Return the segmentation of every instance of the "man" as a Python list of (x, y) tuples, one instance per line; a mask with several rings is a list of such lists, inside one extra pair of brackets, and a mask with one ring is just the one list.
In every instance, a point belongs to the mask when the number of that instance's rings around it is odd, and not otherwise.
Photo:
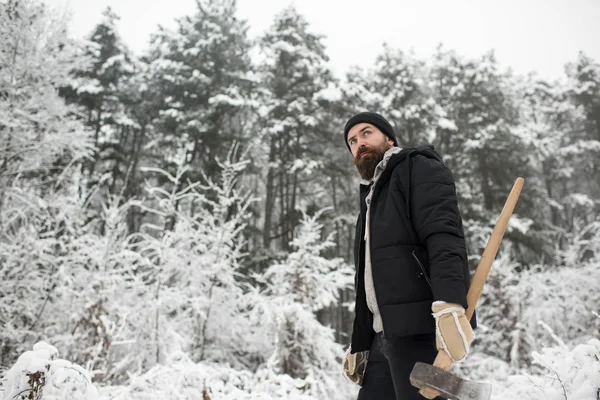
[[(464, 314), (467, 306), (466, 297), (470, 280), (462, 222), (457, 203), (454, 178), (432, 146), (400, 149), (393, 128), (380, 114), (364, 112), (351, 117), (344, 128), (344, 139), (362, 179), (360, 187), (360, 212), (357, 223), (355, 243), (356, 289), (355, 317), (351, 345), (344, 364), (344, 375), (362, 385), (357, 400), (402, 400), (423, 399), (409, 381), (410, 373), (416, 361), (433, 363), (439, 349), (447, 352), (453, 360), (458, 361), (466, 356), (473, 337), (472, 328)], [(364, 375), (360, 367), (361, 356), (367, 359)]]

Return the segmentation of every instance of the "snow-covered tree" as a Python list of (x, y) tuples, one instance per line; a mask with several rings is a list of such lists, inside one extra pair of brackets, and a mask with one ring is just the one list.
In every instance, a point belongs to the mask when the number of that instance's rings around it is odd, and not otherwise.
[(145, 58), (148, 63), (147, 88), (144, 95), (148, 110), (153, 117), (156, 133), (146, 149), (151, 152), (155, 164), (174, 175), (181, 159), (190, 167), (187, 174), (193, 182), (200, 179), (203, 173), (212, 178), (216, 178), (220, 172), (217, 160), (225, 157), (230, 147), (236, 142), (244, 143), (244, 138), (248, 135), (247, 122), (250, 107), (249, 92), (254, 86), (249, 55), (251, 46), (246, 36), (248, 25), (236, 16), (237, 9), (236, 0), (201, 0), (196, 2), (198, 9), (196, 14), (178, 19), (176, 29), (172, 31), (162, 27), (153, 36), (149, 52)]
[(435, 142), (438, 137), (438, 131), (446, 129), (451, 131), (456, 129), (453, 122), (446, 119), (445, 111), (436, 101), (428, 85), (428, 70), (425, 61), (418, 59), (414, 53), (392, 48), (388, 45), (384, 45), (372, 69), (365, 71), (357, 69), (348, 74), (347, 81), (342, 88), (346, 107), (350, 107), (356, 111), (371, 110), (383, 114), (394, 127), (400, 144), (404, 147)]
[[(576, 176), (580, 179), (570, 179), (566, 186), (570, 193), (577, 193), (580, 199), (585, 199), (587, 206), (570, 209), (572, 219), (583, 219), (587, 224), (597, 220), (600, 213), (600, 207), (597, 203), (591, 206), (590, 202), (600, 197), (600, 180), (598, 180), (598, 174), (600, 170), (600, 122), (600, 63), (581, 53), (575, 62), (567, 65), (567, 70), (569, 79), (567, 93), (573, 100), (574, 104), (582, 117), (579, 121), (575, 120), (573, 128), (569, 133), (569, 146), (563, 150), (571, 166), (571, 177)], [(579, 182), (585, 182), (585, 188), (580, 188)], [(579, 201), (575, 201), (579, 207), (583, 204)]]
[[(442, 108), (455, 128), (440, 130), (434, 143), (443, 155), (454, 174), (457, 182), (457, 190), (469, 246), (469, 254), (480, 255), (484, 244), (516, 178), (523, 175), (527, 182), (533, 171), (529, 163), (528, 154), (520, 136), (513, 132), (519, 122), (516, 104), (512, 100), (511, 91), (512, 77), (510, 73), (502, 72), (492, 51), (476, 59), (467, 59), (440, 46), (430, 63), (429, 85), (437, 102)], [(532, 209), (534, 203), (529, 192), (524, 189), (515, 213), (519, 215)], [(505, 242), (518, 241), (524, 237), (513, 237), (510, 230), (506, 235)], [(530, 243), (523, 239), (525, 246)]]
[(259, 110), (262, 132), (254, 138), (260, 145), (257, 157), (264, 169), (265, 183), (263, 242), (264, 249), (269, 249), (274, 239), (278, 239), (276, 248), (288, 250), (298, 223), (301, 209), (315, 208), (324, 192), (314, 183), (323, 169), (322, 156), (323, 149), (330, 146), (332, 134), (321, 122), (324, 118), (319, 101), (331, 82), (331, 74), (327, 66), (327, 58), (322, 36), (312, 33), (306, 19), (292, 5), (279, 13), (270, 29), (260, 40), (261, 62), (258, 68), (262, 85), (260, 89), (262, 106)]
[(66, 22), (62, 17), (58, 17), (46, 6), (36, 1), (25, 0), (0, 3), (0, 283), (0, 369), (4, 368), (36, 341), (42, 320), (46, 317), (46, 305), (54, 297), (55, 274), (60, 265), (60, 258), (64, 250), (60, 244), (69, 233), (71, 205), (77, 201), (78, 178), (73, 166), (92, 153), (90, 135), (74, 117), (76, 110), (66, 104), (59, 96), (58, 89), (68, 84), (71, 68), (86, 65), (87, 59), (79, 54), (75, 43), (66, 37)]
[(68, 83), (70, 70), (75, 65), (85, 64), (86, 60), (77, 54), (77, 47), (66, 37), (66, 21), (54, 16), (46, 6), (34, 1), (10, 1), (1, 5), (0, 52), (0, 84), (2, 88), (0, 99), (0, 176), (2, 189), (10, 187), (16, 180), (47, 175), (55, 178), (68, 163), (89, 153), (89, 136), (72, 116), (74, 110), (58, 97), (58, 89)]
[(339, 301), (339, 292), (351, 286), (353, 281), (353, 269), (340, 258), (328, 259), (322, 256), (323, 252), (334, 245), (332, 235), (322, 238), (323, 225), (319, 222), (320, 212), (313, 216), (305, 215), (296, 237), (291, 244), (293, 250), (282, 262), (271, 265), (258, 280), (265, 283), (267, 297), (258, 309), (264, 312), (263, 322), (266, 330), (273, 332), (275, 346), (270, 365), (277, 372), (303, 379), (306, 393), (319, 398), (342, 398), (343, 394), (337, 388), (344, 387), (339, 370), (343, 347), (335, 342), (333, 330), (321, 324), (314, 313)]
[[(246, 353), (244, 342), (249, 330), (244, 318), (244, 295), (243, 284), (238, 273), (243, 255), (244, 240), (241, 234), (245, 226), (250, 199), (236, 188), (237, 177), (248, 163), (229, 160), (221, 165), (223, 169), (220, 181), (215, 183), (209, 180), (207, 184), (197, 183), (186, 185), (179, 189), (184, 170), (173, 176), (163, 171), (155, 171), (164, 175), (172, 182), (170, 191), (157, 187), (150, 188), (149, 194), (159, 207), (139, 203), (156, 220), (144, 225), (141, 233), (134, 236), (131, 245), (143, 258), (144, 263), (139, 272), (152, 294), (145, 307), (151, 306), (149, 326), (153, 332), (153, 344), (156, 348), (156, 362), (160, 362), (163, 354), (176, 350), (189, 352), (193, 360), (214, 360), (236, 366), (243, 365), (244, 361), (235, 357)], [(172, 220), (176, 221), (171, 231), (169, 227)]]
[[(116, 25), (119, 17), (108, 7), (103, 13), (101, 22), (94, 27), (84, 43), (82, 51), (92, 62), (84, 68), (74, 68), (69, 85), (61, 90), (62, 95), (71, 103), (77, 105), (80, 118), (93, 133), (95, 149), (94, 156), (81, 165), (86, 188), (95, 188), (92, 198), (92, 204), (99, 215), (102, 203), (114, 193), (121, 193), (124, 200), (140, 194), (142, 185), (139, 170), (140, 161), (144, 155), (143, 147), (148, 141), (148, 119), (141, 106), (140, 97), (145, 85), (140, 79), (144, 65), (132, 55), (119, 36)], [(139, 227), (139, 222), (135, 221), (135, 208), (128, 208), (128, 226), (130, 231), (136, 231)]]
[(582, 107), (586, 120), (585, 129), (583, 133), (587, 139), (592, 139), (600, 142), (600, 64), (583, 53), (580, 53), (576, 61), (567, 65), (567, 73), (571, 81), (571, 89), (570, 93), (574, 98), (578, 105)]
[[(520, 137), (527, 150), (527, 157), (532, 168), (527, 180), (528, 192), (535, 195), (528, 199), (527, 211), (533, 223), (526, 235), (520, 235), (519, 242), (529, 243), (529, 248), (536, 254), (538, 263), (543, 255), (547, 261), (556, 255), (556, 250), (564, 248), (567, 244), (569, 232), (574, 232), (576, 224), (588, 224), (597, 219), (598, 208), (593, 199), (597, 196), (598, 188), (594, 177), (599, 146), (590, 118), (593, 113), (594, 96), (598, 97), (594, 89), (594, 62), (581, 55), (577, 62), (568, 65), (569, 77), (567, 81), (545, 82), (534, 75), (514, 81), (512, 91), (513, 101), (519, 109), (519, 126), (513, 128), (513, 132)], [(531, 260), (536, 256), (525, 256)]]
[[(116, 203), (106, 207), (104, 214), (106, 230), (103, 236), (92, 234), (82, 235), (72, 243), (64, 270), (68, 268), (72, 287), (63, 289), (64, 299), (56, 307), (70, 303), (76, 306), (68, 321), (62, 324), (72, 326), (72, 336), (58, 336), (54, 343), (72, 346), (71, 358), (92, 371), (96, 379), (115, 382), (125, 380), (127, 372), (144, 373), (155, 364), (163, 363), (175, 352), (185, 352), (193, 361), (213, 360), (239, 368), (252, 365), (255, 355), (265, 349), (249, 349), (246, 344), (253, 330), (246, 315), (248, 302), (244, 297), (244, 282), (239, 275), (244, 243), (242, 232), (246, 222), (246, 211), (251, 199), (236, 188), (236, 181), (245, 164), (228, 160), (222, 164), (223, 171), (220, 182), (181, 183), (184, 167), (174, 176), (160, 169), (148, 168), (144, 170), (150, 182), (156, 182), (157, 173), (170, 182), (169, 187), (148, 186), (146, 199), (134, 200), (120, 206)], [(143, 224), (139, 233), (127, 234), (125, 219), (127, 207), (139, 207), (145, 212), (148, 222)]]

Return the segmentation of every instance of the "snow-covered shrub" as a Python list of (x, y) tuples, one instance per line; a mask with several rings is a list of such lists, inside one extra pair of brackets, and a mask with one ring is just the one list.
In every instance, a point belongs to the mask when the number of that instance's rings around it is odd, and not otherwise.
[(296, 237), (291, 243), (293, 250), (284, 260), (269, 267), (258, 280), (266, 285), (263, 299), (258, 302), (256, 310), (263, 315), (261, 323), (264, 331), (273, 332), (274, 344), (272, 362), (277, 372), (288, 374), (303, 381), (305, 394), (318, 398), (341, 399), (352, 389), (341, 379), (340, 369), (343, 346), (335, 342), (333, 330), (321, 324), (317, 319), (315, 313), (339, 300), (340, 291), (352, 286), (353, 279), (353, 269), (340, 258), (328, 259), (322, 256), (323, 251), (333, 246), (332, 235), (322, 239), (322, 225), (317, 221), (323, 211), (313, 216), (304, 215)]
[(514, 373), (532, 363), (532, 353), (537, 347), (549, 345), (554, 340), (538, 322), (543, 320), (560, 337), (568, 344), (579, 343), (584, 340), (600, 337), (600, 320), (594, 316), (600, 301), (600, 293), (597, 289), (597, 282), (600, 282), (599, 253), (586, 251), (594, 244), (590, 242), (588, 246), (581, 244), (573, 245), (582, 250), (580, 254), (587, 254), (586, 259), (572, 265), (537, 265), (524, 270), (522, 266), (512, 262), (504, 253), (493, 265), (477, 309), (479, 326), (474, 344), (474, 353), (481, 352), (487, 356), (491, 356), (508, 363)]
[(33, 351), (27, 351), (20, 356), (15, 364), (7, 373), (2, 380), (2, 385), (0, 389), (1, 399), (8, 400), (94, 400), (98, 398), (97, 390), (93, 384), (87, 371), (79, 366), (68, 361), (58, 358), (58, 349), (44, 342), (38, 342), (33, 347)]
[(598, 282), (600, 282), (600, 269), (598, 263), (584, 263), (577, 266), (538, 266), (522, 273), (519, 284), (515, 287), (515, 291), (523, 298), (523, 305), (521, 322), (524, 328), (534, 339), (537, 346), (551, 344), (553, 340), (548, 333), (537, 321), (543, 321), (547, 323), (555, 334), (560, 337), (568, 344), (584, 341), (593, 338), (600, 338), (600, 319), (594, 316), (600, 304), (600, 291), (598, 291)]
[[(532, 337), (528, 328), (522, 321), (523, 314), (528, 300), (529, 293), (523, 293), (520, 287), (522, 279), (516, 265), (509, 259), (506, 251), (495, 261), (485, 284), (482, 296), (477, 307), (477, 314), (478, 328), (476, 332), (476, 338), (472, 345), (473, 349), (473, 355), (481, 351), (485, 356), (489, 356), (507, 363), (514, 368), (518, 368), (523, 361), (528, 359), (531, 349)], [(465, 362), (464, 368), (470, 368), (470, 362)]]
[[(86, 210), (84, 202), (77, 197), (73, 197), (74, 204), (69, 211), (69, 219), (58, 241), (61, 251), (54, 261), (56, 267), (51, 276), (52, 291), (39, 324), (38, 334), (59, 347), (64, 357), (86, 368), (97, 382), (115, 369), (113, 365), (121, 356), (113, 351), (119, 340), (119, 334), (124, 328), (128, 311), (121, 309), (115, 293), (130, 294), (132, 273), (131, 268), (138, 257), (126, 248), (126, 230), (123, 218), (130, 204), (119, 205), (116, 199), (105, 207), (98, 219), (86, 223)], [(105, 235), (96, 234), (95, 223), (104, 225)]]
[(511, 376), (504, 381), (495, 381), (492, 400), (500, 400), (516, 398), (524, 400), (596, 400), (600, 394), (600, 340), (592, 339), (571, 348), (560, 341), (555, 347), (544, 348), (539, 352), (533, 352), (533, 363), (542, 369), (537, 374), (530, 373)]
[(56, 278), (65, 250), (64, 243), (69, 240), (74, 222), (78, 220), (78, 178), (76, 170), (77, 163), (92, 153), (91, 135), (75, 117), (76, 109), (66, 104), (57, 90), (68, 83), (70, 70), (74, 67), (88, 65), (88, 59), (78, 54), (77, 45), (67, 37), (66, 21), (63, 15), (53, 14), (48, 6), (36, 0), (0, 2), (0, 161), (0, 313), (0, 372), (14, 363), (17, 357), (39, 340), (38, 331), (49, 323), (46, 319), (48, 307), (56, 295), (55, 289), (59, 283)]
[[(147, 189), (148, 198), (128, 202), (122, 205), (115, 202), (106, 206), (103, 213), (104, 236), (89, 231), (73, 239), (60, 272), (64, 285), (57, 290), (62, 296), (50, 306), (54, 314), (69, 304), (72, 311), (67, 319), (62, 319), (60, 326), (69, 327), (70, 333), (57, 332), (56, 340), (72, 350), (68, 355), (90, 370), (95, 379), (115, 383), (126, 381), (131, 373), (142, 374), (157, 363), (164, 363), (166, 355), (185, 351), (194, 361), (214, 360), (240, 368), (251, 364), (245, 357), (254, 350), (248, 349), (245, 340), (251, 330), (245, 312), (248, 302), (244, 297), (243, 285), (237, 273), (242, 255), (245, 210), (250, 200), (236, 189), (236, 177), (245, 164), (224, 162), (221, 182), (183, 185), (184, 169), (174, 176), (162, 170), (148, 169), (147, 173), (162, 176), (172, 183), (172, 191), (150, 184)], [(125, 220), (128, 207), (140, 207), (148, 216), (148, 223), (142, 225), (141, 232), (127, 235)], [(255, 353), (267, 351), (265, 346)]]
[(247, 209), (252, 200), (237, 188), (237, 176), (246, 166), (246, 161), (236, 162), (229, 160), (221, 164), (221, 181), (180, 185), (184, 170), (176, 176), (172, 176), (163, 171), (153, 170), (171, 180), (175, 189), (170, 192), (158, 187), (149, 187), (151, 199), (138, 203), (140, 207), (153, 218), (155, 222), (142, 225), (142, 231), (132, 237), (130, 248), (142, 257), (137, 273), (145, 283), (145, 304), (138, 304), (138, 314), (148, 316), (142, 324), (153, 336), (151, 342), (152, 354), (156, 355), (154, 362), (161, 362), (162, 355), (178, 351), (188, 352), (194, 361), (214, 360), (240, 367), (245, 364), (240, 354), (248, 352), (244, 341), (250, 329), (245, 314), (248, 302), (245, 298), (244, 284), (239, 273), (243, 256), (244, 239), (242, 233), (248, 217)]
[(209, 362), (195, 363), (182, 353), (175, 353), (168, 358), (164, 364), (157, 365), (144, 374), (132, 377), (131, 382), (126, 386), (105, 387), (100, 389), (101, 399), (124, 400), (273, 400), (277, 399), (296, 400), (313, 400), (321, 398), (307, 394), (305, 388), (307, 384), (305, 380), (295, 379), (288, 375), (276, 373), (268, 364), (254, 372), (247, 370), (237, 370), (221, 364)]
[(576, 267), (584, 263), (600, 263), (600, 221), (595, 222), (585, 225), (578, 220), (575, 224), (574, 231), (569, 235), (568, 244), (564, 250), (558, 253), (556, 263), (559, 265), (563, 265)]

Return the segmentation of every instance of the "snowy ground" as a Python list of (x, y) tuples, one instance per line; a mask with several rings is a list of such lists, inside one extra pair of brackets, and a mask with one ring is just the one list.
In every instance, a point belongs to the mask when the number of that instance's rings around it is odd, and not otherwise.
[[(145, 374), (133, 378), (127, 386), (95, 387), (91, 382), (89, 373), (82, 368), (58, 357), (57, 349), (41, 341), (30, 351), (24, 353), (6, 375), (3, 382), (3, 399), (16, 399), (20, 394), (32, 392), (43, 397), (33, 397), (46, 400), (55, 399), (77, 400), (108, 399), (166, 399), (188, 400), (201, 398), (206, 399), (259, 399), (264, 400), (277, 399), (306, 400), (319, 398), (305, 393), (306, 387), (316, 383), (310, 377), (304, 380), (296, 380), (286, 375), (278, 375), (266, 368), (253, 373), (246, 371), (238, 371), (225, 367), (200, 363), (194, 364), (182, 354), (175, 355), (167, 365), (157, 365)], [(600, 340), (593, 339), (572, 348), (561, 344), (534, 354), (535, 364), (541, 367), (537, 373), (525, 373), (518, 375), (504, 376), (497, 380), (489, 379), (482, 380), (493, 384), (492, 400), (516, 399), (529, 400), (596, 400), (600, 391)], [(473, 362), (480, 364), (479, 374), (484, 373), (483, 368), (489, 368), (487, 376), (502, 375), (500, 363), (494, 364), (492, 360), (477, 359)], [(345, 392), (346, 398), (351, 399), (357, 390), (349, 384), (340, 391)]]

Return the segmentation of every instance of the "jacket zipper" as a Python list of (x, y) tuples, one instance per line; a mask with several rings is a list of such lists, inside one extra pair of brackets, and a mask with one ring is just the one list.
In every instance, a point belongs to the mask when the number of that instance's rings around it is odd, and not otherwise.
[(426, 270), (416, 255), (415, 250), (413, 250), (412, 253), (413, 258), (415, 259), (419, 266), (421, 270), (421, 275), (425, 277), (426, 280), (430, 287), (431, 287), (431, 282)]
[[(361, 213), (359, 222), (360, 226), (360, 236), (358, 252), (359, 260), (359, 267), (357, 273), (358, 275), (355, 284), (355, 292), (357, 297), (358, 295), (358, 291), (360, 276), (360, 255), (361, 255), (364, 233), (362, 213)], [(364, 272), (363, 270), (363, 274), (364, 276)]]

